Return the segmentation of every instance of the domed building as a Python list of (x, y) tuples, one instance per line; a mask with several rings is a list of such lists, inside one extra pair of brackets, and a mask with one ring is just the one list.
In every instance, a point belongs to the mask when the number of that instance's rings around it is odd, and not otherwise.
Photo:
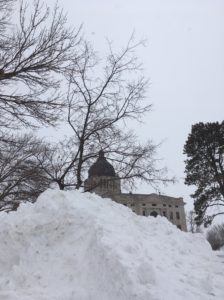
[(134, 212), (139, 215), (146, 216), (150, 216), (157, 217), (158, 215), (166, 217), (169, 221), (175, 225), (180, 229), (187, 232), (186, 217), (184, 207), (185, 204), (182, 197), (177, 198), (153, 193), (151, 194), (143, 194), (121, 193), (121, 185), (119, 177), (117, 176), (113, 166), (108, 162), (104, 155), (104, 153), (102, 150), (99, 152), (99, 156), (94, 164), (90, 168), (88, 172), (88, 178), (84, 184), (84, 191), (93, 192), (103, 197), (108, 197), (115, 201), (128, 207)]
[(99, 156), (97, 160), (90, 168), (88, 172), (88, 178), (84, 183), (84, 191), (94, 192), (99, 195), (103, 197), (121, 193), (120, 179), (119, 178), (116, 174), (114, 168), (106, 159), (104, 155), (104, 152), (102, 150), (99, 152)]

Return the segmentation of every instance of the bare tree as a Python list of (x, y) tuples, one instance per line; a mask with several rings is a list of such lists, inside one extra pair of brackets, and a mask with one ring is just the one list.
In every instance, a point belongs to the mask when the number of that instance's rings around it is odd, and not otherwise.
[(193, 232), (191, 233), (196, 233), (200, 232), (200, 228), (197, 224), (195, 218), (196, 218), (196, 214), (195, 211), (192, 210), (188, 212), (187, 215), (187, 219), (188, 231)]
[(32, 136), (17, 137), (11, 133), (12, 128), (17, 130), (19, 126), (28, 127), (35, 127), (41, 124), (55, 124), (59, 117), (66, 97), (60, 93), (63, 81), (71, 66), (79, 57), (80, 29), (75, 30), (66, 26), (66, 17), (57, 5), (52, 9), (39, 0), (33, 0), (28, 2), (20, 0), (0, 0), (0, 117), (0, 210), (15, 208), (21, 200), (34, 201), (39, 193), (49, 185), (50, 180), (46, 175), (35, 156), (43, 150), (38, 145), (39, 141)]
[[(7, 0), (9, 1), (4, 0), (0, 0), (0, 34), (2, 34), (4, 31), (6, 27), (9, 23), (8, 22), (8, 17), (10, 13), (12, 6), (15, 1), (16, 0)], [(0, 48), (4, 47), (1, 42), (0, 47)], [(0, 37), (1, 39), (1, 36)]]
[(41, 169), (40, 165), (35, 156), (43, 150), (43, 146), (41, 145), (41, 141), (29, 135), (19, 137), (11, 136), (6, 139), (1, 141), (0, 156), (0, 210), (9, 210), (17, 208), (20, 202), (26, 201), (30, 201), (32, 202), (36, 200), (37, 196), (49, 186), (50, 182), (43, 170)]
[[(75, 163), (74, 156), (74, 143), (73, 139), (66, 140), (59, 142), (55, 144), (49, 144), (44, 147), (43, 151), (37, 153), (36, 157), (39, 162), (41, 167), (44, 171), (46, 175), (52, 183), (56, 183), (61, 190), (64, 190), (65, 188), (74, 187), (75, 185), (75, 171), (74, 167)], [(70, 167), (72, 161), (73, 163), (73, 168)]]
[[(113, 163), (118, 173), (119, 177), (127, 180), (133, 185), (136, 178), (143, 180), (153, 185), (157, 182), (167, 180), (161, 170), (156, 168), (156, 163), (155, 154), (156, 146), (149, 141), (143, 145), (139, 143), (137, 138), (133, 132), (127, 129), (127, 121), (131, 119), (136, 121), (140, 121), (143, 115), (150, 110), (151, 106), (147, 101), (145, 95), (148, 83), (142, 74), (142, 68), (134, 52), (140, 43), (134, 45), (132, 37), (127, 45), (119, 54), (115, 54), (110, 46), (108, 55), (104, 64), (99, 59), (96, 54), (88, 43), (84, 44), (84, 54), (80, 60), (75, 62), (71, 71), (69, 78), (69, 84), (67, 100), (68, 114), (68, 123), (72, 129), (74, 134), (71, 141), (66, 143), (66, 147), (62, 147), (56, 146), (59, 152), (55, 157), (61, 157), (56, 159), (48, 153), (47, 157), (50, 163), (46, 164), (46, 156), (41, 159), (43, 167), (48, 174), (62, 189), (68, 186), (75, 186), (78, 190), (82, 185), (88, 168), (93, 161), (98, 155), (100, 149), (104, 150), (106, 155)], [(53, 153), (58, 153), (55, 148)], [(69, 151), (64, 153), (65, 149)]]
[[(156, 181), (166, 180), (160, 170), (156, 168), (154, 155), (156, 148), (150, 141), (143, 145), (138, 142), (134, 133), (127, 130), (127, 121), (131, 119), (139, 122), (143, 115), (150, 110), (151, 106), (145, 96), (148, 83), (142, 74), (142, 68), (134, 51), (141, 43), (134, 44), (132, 37), (126, 47), (119, 53), (114, 52), (110, 43), (109, 46), (109, 53), (105, 60), (100, 60), (90, 45), (81, 40), (79, 30), (66, 29), (66, 18), (61, 10), (56, 6), (52, 11), (39, 0), (32, 1), (33, 7), (22, 1), (16, 0), (0, 0), (0, 6), (3, 8), (0, 13), (0, 21), (3, 25), (0, 31), (1, 44), (0, 49), (0, 110), (1, 116), (0, 129), (2, 133), (1, 139), (5, 138), (2, 127), (16, 128), (18, 124), (26, 126), (36, 126), (38, 122), (52, 124), (58, 119), (58, 113), (62, 108), (63, 98), (60, 94), (61, 78), (65, 76), (68, 81), (67, 106), (68, 111), (67, 120), (74, 133), (72, 139), (56, 146), (46, 147), (41, 153), (35, 152), (36, 157), (49, 180), (56, 182), (61, 189), (70, 186), (81, 187), (88, 168), (98, 154), (99, 149), (103, 149), (118, 171), (118, 175), (133, 184), (136, 177), (153, 185)], [(10, 9), (13, 2), (19, 3), (19, 15), (18, 22), (13, 23), (10, 17), (14, 11)]]
[[(0, 125), (2, 129), (5, 125), (9, 128), (15, 128), (19, 125), (37, 125), (34, 120), (44, 123), (52, 124), (57, 120), (59, 111), (62, 107), (62, 96), (59, 92), (61, 79), (65, 74), (70, 66), (72, 61), (76, 60), (78, 56), (79, 30), (74, 30), (66, 27), (66, 17), (61, 10), (57, 6), (52, 10), (38, 0), (31, 1), (31, 5), (23, 1), (14, 0), (0, 0), (0, 71), (0, 108), (1, 118)], [(16, 19), (15, 10), (11, 9), (13, 2), (19, 6), (18, 22), (12, 22)]]

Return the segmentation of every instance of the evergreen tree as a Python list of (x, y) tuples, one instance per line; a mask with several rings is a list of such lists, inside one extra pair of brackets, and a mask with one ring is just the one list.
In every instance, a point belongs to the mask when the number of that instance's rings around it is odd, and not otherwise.
[(198, 123), (192, 126), (192, 129), (184, 147), (184, 152), (187, 156), (185, 171), (186, 175), (185, 184), (190, 185), (195, 185), (197, 188), (195, 192), (191, 195), (194, 199), (194, 203), (196, 215), (196, 221), (198, 225), (204, 223), (205, 226), (210, 225), (216, 215), (224, 214), (224, 121), (220, 123), (217, 122), (213, 123)]

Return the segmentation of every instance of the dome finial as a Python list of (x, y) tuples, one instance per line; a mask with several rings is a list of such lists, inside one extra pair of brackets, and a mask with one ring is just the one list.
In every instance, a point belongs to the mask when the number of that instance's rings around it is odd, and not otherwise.
[(101, 149), (99, 152), (99, 158), (104, 158), (104, 151)]
[(116, 176), (115, 171), (113, 167), (107, 160), (104, 155), (104, 151), (102, 149), (99, 151), (99, 155), (95, 163), (90, 167), (88, 172), (89, 174), (89, 178), (95, 176), (99, 176), (97, 177), (104, 176), (114, 177)]

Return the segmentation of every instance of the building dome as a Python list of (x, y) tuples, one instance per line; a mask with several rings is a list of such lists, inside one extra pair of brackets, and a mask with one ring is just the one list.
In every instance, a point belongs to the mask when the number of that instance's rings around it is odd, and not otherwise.
[(99, 156), (97, 160), (90, 168), (88, 172), (89, 178), (91, 177), (98, 176), (98, 177), (103, 176), (107, 176), (114, 177), (116, 176), (115, 171), (112, 165), (108, 162), (104, 156), (104, 152), (102, 150), (100, 151), (99, 152)]

